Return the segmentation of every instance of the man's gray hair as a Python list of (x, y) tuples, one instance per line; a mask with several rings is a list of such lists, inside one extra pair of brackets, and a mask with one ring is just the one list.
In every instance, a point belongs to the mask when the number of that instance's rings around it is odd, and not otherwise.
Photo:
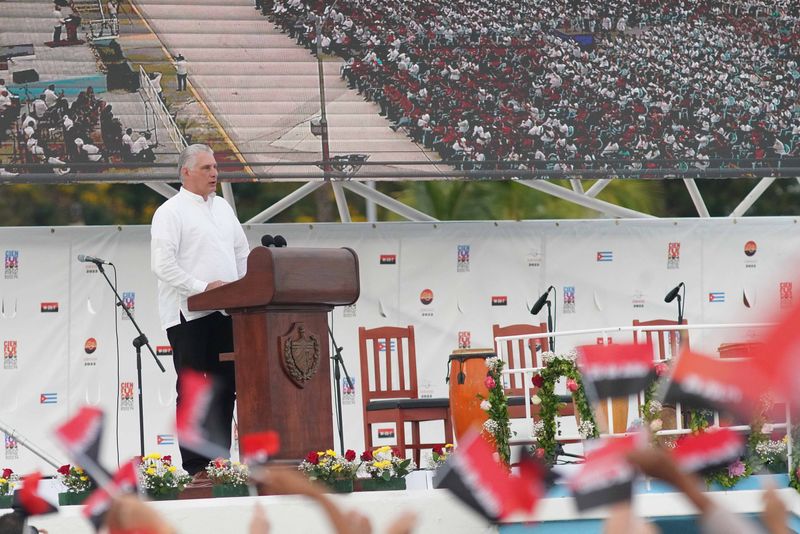
[(212, 149), (206, 145), (202, 144), (193, 144), (184, 149), (179, 156), (178, 165), (178, 170), (179, 176), (182, 182), (182, 169), (185, 167), (190, 169), (194, 167), (198, 155), (202, 153), (207, 153), (213, 155), (214, 153)]

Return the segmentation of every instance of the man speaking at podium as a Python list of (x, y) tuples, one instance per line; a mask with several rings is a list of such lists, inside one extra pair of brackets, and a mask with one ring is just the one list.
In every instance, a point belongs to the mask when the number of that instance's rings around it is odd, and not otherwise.
[[(216, 406), (214, 410), (219, 415), (218, 428), (226, 430), (221, 446), (230, 449), (230, 434), (235, 398), (234, 362), (219, 362), (219, 353), (233, 351), (232, 319), (219, 311), (190, 312), (186, 304), (189, 296), (222, 286), (245, 276), (249, 246), (243, 230), (229, 203), (215, 195), (218, 173), (213, 151), (207, 145), (195, 144), (183, 149), (178, 162), (178, 170), (182, 184), (179, 193), (166, 201), (154, 213), (151, 228), (151, 269), (158, 279), (158, 299), (161, 325), (165, 329), (173, 351), (175, 369), (179, 376), (182, 369), (189, 368), (214, 376), (220, 382), (222, 406)], [(193, 478), (194, 485), (202, 484), (208, 459), (181, 446), (182, 466)]]

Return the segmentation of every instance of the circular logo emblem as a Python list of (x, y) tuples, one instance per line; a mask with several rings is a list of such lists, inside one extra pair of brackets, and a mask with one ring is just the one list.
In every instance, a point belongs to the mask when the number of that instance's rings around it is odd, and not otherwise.
[(751, 257), (755, 255), (757, 251), (757, 247), (756, 242), (751, 240), (746, 243), (744, 247), (744, 252), (746, 256)]
[(88, 338), (85, 342), (84, 349), (86, 353), (87, 354), (91, 354), (95, 352), (97, 347), (97, 342), (95, 338)]
[(420, 300), (423, 305), (429, 305), (433, 300), (433, 292), (429, 289), (424, 289), (420, 294)]

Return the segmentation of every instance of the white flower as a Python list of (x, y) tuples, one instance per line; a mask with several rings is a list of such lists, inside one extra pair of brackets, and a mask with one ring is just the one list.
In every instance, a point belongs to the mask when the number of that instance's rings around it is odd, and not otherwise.
[(542, 363), (545, 365), (549, 364), (550, 362), (557, 358), (557, 356), (554, 352), (550, 351), (545, 351), (547, 352), (543, 352), (540, 356)]
[(498, 356), (493, 356), (485, 360), (485, 366), (491, 370), (497, 370), (502, 368), (503, 363), (502, 359)]
[(480, 408), (485, 411), (487, 411), (491, 409), (491, 403), (487, 400), (482, 400), (480, 404)]
[(656, 432), (661, 430), (663, 426), (663, 423), (661, 419), (654, 419), (654, 420), (650, 422), (650, 427), (651, 431)]
[(491, 435), (495, 435), (500, 429), (500, 425), (496, 421), (492, 419), (488, 419), (483, 425), (484, 431)]
[(594, 424), (589, 420), (582, 420), (578, 427), (578, 432), (582, 439), (587, 439), (593, 435), (594, 431)]
[(539, 396), (534, 394), (534, 395), (531, 396), (531, 403), (535, 405), (539, 405), (542, 402), (540, 397)]
[(656, 400), (652, 400), (650, 403), (649, 408), (649, 412), (650, 414), (654, 414), (658, 413), (662, 410), (663, 406), (662, 406), (661, 402), (660, 402)]
[(545, 426), (544, 421), (540, 420), (538, 421), (534, 421), (533, 424), (533, 436), (539, 436), (544, 430)]

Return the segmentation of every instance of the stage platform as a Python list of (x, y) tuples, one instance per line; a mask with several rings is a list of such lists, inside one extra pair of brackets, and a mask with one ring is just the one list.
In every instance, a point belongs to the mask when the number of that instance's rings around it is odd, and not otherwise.
[[(497, 532), (504, 534), (520, 534), (530, 532), (541, 534), (560, 533), (600, 534), (607, 510), (601, 508), (582, 514), (577, 513), (565, 487), (559, 485), (551, 489), (533, 516), (513, 518), (513, 522), (494, 527), (456, 500), (447, 490), (423, 489), (429, 476), (419, 471), (410, 487), (419, 489), (384, 492), (360, 492), (332, 497), (344, 508), (358, 510), (370, 518), (377, 533), (381, 532), (401, 511), (412, 510), (418, 514), (419, 523), (415, 533), (436, 534), (447, 532), (462, 534)], [(254, 507), (259, 504), (265, 507), (274, 532), (311, 532), (324, 534), (332, 531), (321, 511), (306, 498), (295, 496), (265, 496), (255, 497), (184, 500), (152, 503), (181, 534), (212, 532), (245, 532)], [(666, 532), (694, 533), (695, 510), (684, 497), (665, 485), (641, 482), (636, 487), (635, 507), (639, 515), (655, 522)], [(800, 533), (800, 497), (795, 490), (786, 487), (789, 478), (784, 475), (750, 477), (731, 491), (708, 491), (713, 499), (728, 509), (749, 515), (757, 515), (762, 509), (761, 491), (766, 479), (783, 489), (779, 490), (790, 511), (789, 527)], [(58, 515), (36, 519), (32, 524), (56, 532), (68, 532), (72, 534), (93, 534), (93, 529), (81, 515), (82, 506), (63, 507)]]

